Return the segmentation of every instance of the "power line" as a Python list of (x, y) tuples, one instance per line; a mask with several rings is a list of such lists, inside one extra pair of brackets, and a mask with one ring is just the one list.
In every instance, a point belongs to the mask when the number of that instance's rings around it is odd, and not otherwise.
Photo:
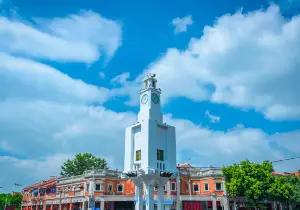
[(270, 162), (274, 163), (279, 162), (291, 160), (300, 158), (300, 157), (294, 157), (290, 158), (282, 159), (271, 161)]
[[(269, 160), (269, 162), (274, 163), (286, 161), (297, 159), (300, 159), (300, 156), (296, 157), (294, 157), (282, 159), (274, 160), (273, 161)], [(204, 168), (204, 169), (208, 168), (215, 169), (219, 169), (223, 167), (220, 166), (192, 166), (192, 168)], [(184, 166), (180, 167), (179, 165), (179, 168), (184, 168)], [(234, 164), (238, 164), (240, 163), (236, 163)]]

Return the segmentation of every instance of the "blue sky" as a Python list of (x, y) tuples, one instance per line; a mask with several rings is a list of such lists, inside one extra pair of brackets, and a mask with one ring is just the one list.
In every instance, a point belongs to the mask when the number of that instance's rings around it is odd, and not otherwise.
[[(280, 1), (150, 1), (41, 1), (1, 0), (0, 5), (0, 120), (0, 167), (4, 173), (0, 179), (0, 185), (12, 191), (12, 183), (17, 182), (25, 185), (58, 173), (62, 162), (76, 153), (87, 151), (106, 158), (112, 168), (123, 168), (124, 128), (136, 120), (138, 109), (138, 93), (141, 78), (149, 71), (158, 75), (158, 84), (162, 89), (163, 111), (167, 122), (177, 127), (177, 162), (189, 161), (196, 166), (220, 166), (246, 159), (257, 161), (282, 159), (300, 155), (300, 85), (300, 2), (296, 0)], [(299, 160), (277, 163), (274, 169), (287, 171), (300, 169)]]

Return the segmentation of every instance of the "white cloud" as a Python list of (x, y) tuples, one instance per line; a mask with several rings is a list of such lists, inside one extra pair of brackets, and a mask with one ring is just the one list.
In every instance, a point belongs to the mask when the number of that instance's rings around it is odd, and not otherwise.
[(103, 17), (98, 14), (91, 11), (85, 11), (78, 14), (70, 15), (64, 18), (46, 19), (38, 19), (37, 24), (33, 23), (31, 24), (19, 21), (20, 20), (12, 20), (5, 17), (0, 17), (0, 37), (1, 41), (0, 46), (1, 51), (13, 54), (28, 56), (33, 58), (46, 59), (58, 61), (70, 61), (90, 63), (95, 61), (104, 53), (111, 57), (121, 44), (121, 28), (118, 23)]
[[(99, 107), (90, 107), (79, 105), (68, 105), (59, 103), (22, 101), (8, 101), (0, 103), (0, 135), (8, 141), (5, 147), (15, 148), (14, 153), (25, 158), (19, 158), (12, 156), (0, 156), (0, 167), (5, 171), (0, 178), (0, 185), (8, 185), (15, 182), (26, 184), (58, 174), (62, 162), (76, 153), (87, 151), (107, 159), (112, 168), (123, 168), (124, 142), (124, 128), (136, 120), (136, 116), (131, 113), (118, 113)], [(190, 121), (166, 116), (166, 121), (176, 127), (177, 137), (177, 161), (182, 162), (190, 159), (191, 163), (198, 166), (206, 166), (210, 165), (219, 166), (247, 159), (254, 161), (271, 160), (276, 160), (300, 153), (296, 146), (300, 135), (300, 130), (279, 134), (269, 135), (258, 129), (245, 128), (240, 126), (228, 131), (215, 131), (196, 125)], [(275, 165), (276, 170), (295, 170), (300, 168), (299, 162), (286, 162)], [(284, 151), (280, 146), (284, 144)]]
[(212, 114), (207, 110), (206, 110), (205, 114), (209, 119), (211, 123), (216, 123), (220, 122), (220, 117)]
[[(177, 138), (177, 160), (180, 162), (184, 162), (189, 159), (195, 166), (207, 166), (211, 165), (218, 166), (226, 165), (239, 162), (241, 160), (247, 159), (254, 161), (271, 160), (271, 161), (298, 155), (300, 151), (300, 149), (298, 145), (300, 136), (300, 130), (278, 134), (267, 134), (260, 129), (246, 128), (239, 126), (227, 131), (215, 131), (196, 125), (190, 121), (181, 119), (173, 119), (169, 117), (169, 121), (176, 126)], [(289, 171), (298, 170), (300, 167), (299, 161), (288, 161), (281, 164), (274, 164), (275, 169), (278, 170)], [(284, 145), (284, 151), (280, 146)]]
[[(163, 96), (167, 100), (173, 97), (184, 97), (198, 101), (206, 100), (216, 103), (223, 103), (242, 108), (253, 108), (263, 113), (268, 118), (273, 120), (300, 119), (300, 100), (298, 92), (300, 91), (300, 16), (295, 16), (287, 19), (282, 16), (277, 6), (270, 6), (266, 11), (259, 10), (245, 14), (238, 12), (232, 15), (227, 14), (219, 18), (213, 26), (206, 26), (203, 31), (203, 35), (199, 38), (192, 38), (186, 50), (181, 51), (174, 48), (168, 49), (164, 55), (149, 66), (142, 75), (146, 72), (152, 72), (157, 74), (159, 84), (163, 91)], [(130, 91), (129, 86), (136, 87), (136, 80), (125, 85), (124, 90)]]
[(177, 17), (172, 20), (172, 24), (174, 27), (174, 32), (177, 33), (185, 32), (187, 31), (187, 27), (193, 24), (192, 16), (190, 15), (180, 18), (181, 17)]
[(121, 155), (123, 152), (122, 141), (124, 123), (130, 123), (135, 118), (129, 113), (115, 113), (102, 107), (101, 104), (106, 101), (112, 96), (111, 91), (105, 88), (88, 84), (78, 79), (74, 79), (55, 68), (31, 59), (48, 59), (58, 61), (74, 61), (91, 62), (97, 60), (101, 52), (107, 53), (108, 57), (112, 55), (120, 44), (120, 28), (118, 24), (103, 18), (94, 12), (84, 12), (79, 15), (72, 15), (63, 19), (59, 18), (52, 20), (38, 20), (38, 25), (31, 25), (1, 17), (0, 22), (0, 38), (4, 41), (0, 43), (0, 131), (1, 135), (0, 144), (0, 169), (6, 172), (1, 173), (0, 184), (13, 191), (13, 182), (28, 184), (43, 178), (58, 174), (61, 163), (67, 158), (78, 152), (91, 152), (96, 155), (105, 157), (113, 167), (121, 167), (121, 162), (110, 151), (118, 151)]
[[(40, 20), (39, 24), (44, 26), (43, 31), (23, 23), (2, 18), (0, 20), (4, 27), (0, 31), (0, 39), (5, 41), (4, 32), (21, 46), (14, 47), (13, 43), (1, 43), (0, 64), (0, 131), (1, 135), (0, 144), (0, 166), (2, 173), (0, 177), (0, 185), (12, 190), (13, 183), (28, 184), (50, 176), (58, 174), (61, 163), (66, 159), (79, 152), (89, 152), (107, 159), (112, 167), (122, 168), (123, 164), (124, 144), (124, 128), (136, 120), (135, 114), (129, 113), (118, 113), (104, 108), (101, 104), (114, 95), (129, 94), (133, 96), (130, 102), (135, 103), (142, 75), (138, 76), (133, 82), (128, 81), (130, 73), (125, 73), (111, 81), (124, 87), (111, 90), (84, 83), (83, 81), (73, 79), (54, 68), (30, 59), (26, 57), (91, 62), (97, 57), (97, 48), (93, 44), (103, 47), (110, 56), (117, 47), (113, 44), (117, 40), (100, 42), (94, 34), (78, 33), (83, 39), (76, 37), (76, 29), (71, 24), (78, 24), (78, 29), (89, 29), (90, 25), (85, 27), (83, 19), (95, 24), (99, 19), (91, 12), (86, 12), (79, 15), (72, 15), (63, 19), (59, 18), (51, 21)], [(244, 74), (237, 72), (227, 63), (225, 57), (221, 62), (228, 69), (232, 71), (223, 75), (218, 62), (213, 66), (217, 58), (207, 56), (227, 52), (227, 44), (233, 43), (219, 41), (218, 48), (212, 47), (205, 43), (216, 44), (210, 40), (211, 34), (222, 26), (227, 26), (225, 18), (239, 18), (242, 25), (246, 25), (254, 17), (258, 19), (252, 27), (259, 23), (260, 17), (268, 13), (280, 15), (272, 8), (265, 12), (257, 12), (246, 16), (239, 14), (232, 16), (225, 16), (212, 28), (207, 28), (204, 37), (192, 40), (188, 49), (183, 52), (173, 49), (168, 51), (166, 55), (150, 67), (149, 71), (157, 71), (160, 84), (163, 88), (163, 97), (183, 96), (196, 100), (208, 99), (219, 102), (215, 94), (220, 92), (211, 90), (211, 86), (216, 85), (227, 86), (238, 83), (237, 92), (244, 93), (244, 89), (253, 87), (243, 86), (244, 79), (227, 78), (228, 74), (232, 76)], [(297, 141), (300, 135), (298, 131), (279, 134), (269, 135), (258, 129), (239, 127), (225, 132), (215, 131), (201, 127), (187, 120), (166, 117), (167, 121), (177, 127), (177, 138), (178, 160), (182, 161), (190, 157), (192, 162), (197, 165), (220, 165), (238, 161), (247, 158), (252, 160), (277, 159), (293, 154), (299, 153)], [(273, 73), (281, 75), (281, 81), (272, 81), (269, 74), (265, 79), (266, 84), (280, 83), (282, 90), (277, 93), (290, 103), (290, 96), (284, 93), (291, 87), (285, 81), (286, 77), (285, 73), (294, 74), (294, 69), (287, 68), (286, 72), (281, 72), (279, 68), (275, 68)], [(81, 46), (77, 45), (69, 49), (69, 44), (78, 40), (87, 45), (92, 44), (95, 48), (86, 48), (87, 57), (81, 57), (77, 52), (83, 53)], [(280, 101), (277, 96), (259, 95), (263, 102), (267, 105), (274, 101)], [(282, 19), (279, 24), (287, 24), (292, 28), (297, 28), (297, 17), (289, 21)], [(299, 168), (299, 163), (289, 163), (279, 166), (284, 170)], [(252, 91), (248, 91), (246, 97), (234, 98), (233, 102), (238, 99), (245, 104), (244, 100)], [(276, 103), (281, 111), (286, 113), (286, 107), (280, 103)], [(48, 43), (59, 48), (48, 48)], [(251, 81), (259, 78), (246, 77)], [(290, 38), (298, 34), (289, 33)], [(297, 51), (290, 46), (289, 51)], [(205, 59), (201, 61), (202, 51)], [(103, 26), (111, 23), (104, 21)], [(18, 36), (27, 38), (22, 41)], [(278, 91), (271, 85), (273, 91)], [(268, 19), (276, 20), (273, 16)], [(42, 49), (35, 49), (38, 45)], [(263, 93), (270, 93), (264, 89)], [(235, 96), (230, 93), (229, 98)], [(263, 88), (257, 85), (258, 90)], [(233, 32), (237, 33), (235, 26)], [(26, 58), (17, 57), (24, 55)]]
[(130, 74), (129, 72), (125, 72), (123, 73), (119, 75), (118, 75), (112, 79), (111, 78), (111, 83), (118, 85), (125, 85), (129, 79), (130, 78)]
[(55, 154), (46, 158), (30, 159), (22, 159), (11, 156), (0, 156), (0, 162), (1, 170), (0, 183), (3, 188), (4, 192), (21, 191), (20, 187), (17, 187), (14, 185), (15, 183), (22, 184), (22, 187), (24, 187), (40, 181), (44, 179), (48, 179), (51, 176), (59, 175), (57, 174), (63, 161), (71, 156), (64, 154)]
[(23, 98), (30, 98), (33, 100), (53, 100), (58, 102), (73, 103), (90, 103), (95, 102), (102, 103), (110, 97), (109, 90), (84, 83), (80, 80), (73, 79), (65, 74), (62, 73), (56, 69), (49, 66), (31, 60), (15, 57), (1, 53), (0, 54), (0, 82), (1, 86), (0, 93), (0, 100), (5, 100), (8, 98), (22, 99)]

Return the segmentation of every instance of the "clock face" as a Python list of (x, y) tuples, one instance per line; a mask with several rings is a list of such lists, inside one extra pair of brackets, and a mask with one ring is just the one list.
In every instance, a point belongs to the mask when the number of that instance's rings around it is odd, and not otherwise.
[(155, 104), (157, 104), (158, 103), (160, 99), (159, 95), (155, 94), (157, 93), (152, 93), (151, 98), (152, 98), (152, 102)]
[(148, 95), (146, 94), (144, 94), (141, 99), (141, 103), (144, 104), (146, 104), (148, 100)]

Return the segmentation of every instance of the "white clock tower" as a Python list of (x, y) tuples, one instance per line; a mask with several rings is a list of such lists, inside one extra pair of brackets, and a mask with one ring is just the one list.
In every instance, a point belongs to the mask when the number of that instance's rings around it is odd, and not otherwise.
[[(142, 210), (145, 202), (146, 210), (153, 210), (155, 201), (157, 206), (160, 210), (164, 209), (164, 196), (163, 187), (172, 175), (176, 173), (176, 152), (175, 127), (168, 125), (163, 122), (163, 117), (160, 108), (160, 100), (161, 90), (157, 86), (157, 81), (154, 74), (149, 74), (144, 78), (143, 87), (140, 92), (140, 110), (138, 114), (138, 123), (126, 128), (125, 141), (124, 173), (128, 174), (132, 179), (136, 185), (136, 210)], [(158, 198), (153, 201), (153, 187), (158, 187)], [(146, 195), (142, 195), (143, 191), (144, 186)]]

